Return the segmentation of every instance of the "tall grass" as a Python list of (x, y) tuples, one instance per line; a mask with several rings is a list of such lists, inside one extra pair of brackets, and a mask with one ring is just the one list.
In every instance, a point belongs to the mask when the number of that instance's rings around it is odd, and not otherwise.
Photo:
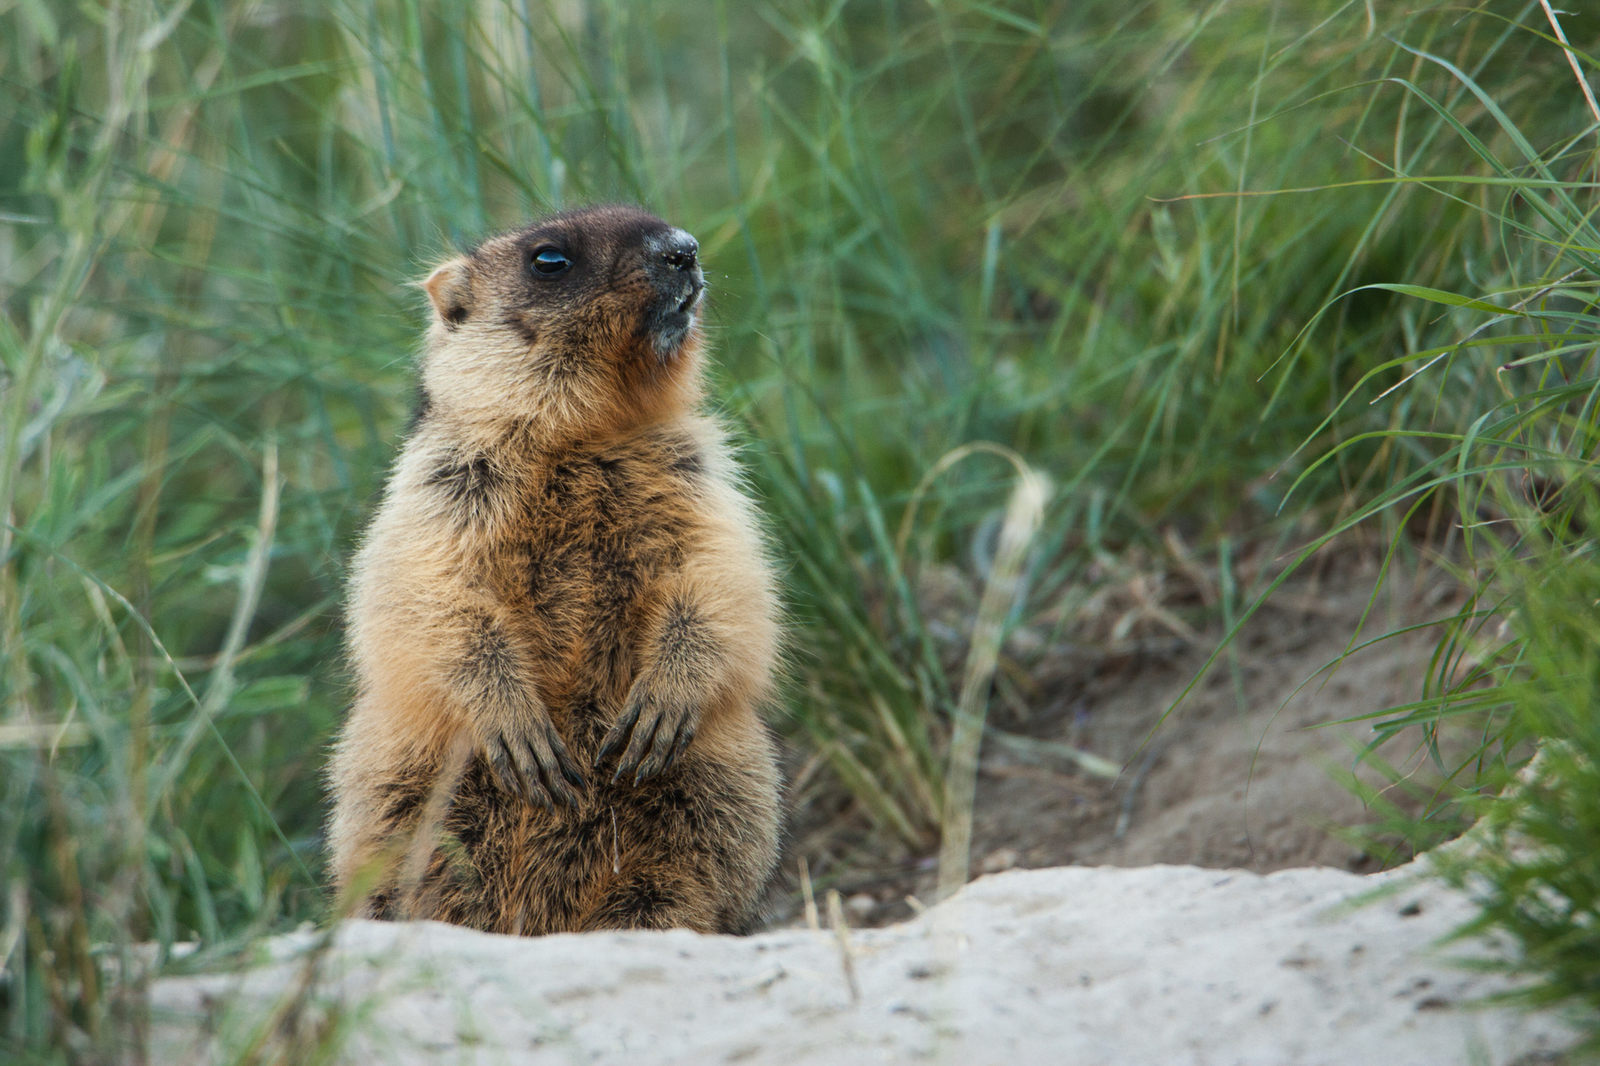
[[(1372, 371), (1344, 399), (1399, 407), (1407, 394), (1430, 407), (1430, 419), (1368, 433), (1385, 447), (1417, 449), (1418, 460), (1328, 532), (1329, 537), (1373, 514), (1401, 515), (1400, 529), (1430, 508), (1456, 517), (1460, 549), (1451, 556), (1473, 595), (1444, 628), (1424, 692), (1415, 703), (1374, 716), (1373, 752), (1396, 737), (1414, 733), (1446, 778), (1424, 817), (1459, 807), (1484, 820), (1478, 848), (1439, 859), (1443, 875), (1477, 895), (1484, 910), (1467, 931), (1505, 933), (1521, 950), (1506, 967), (1536, 977), (1517, 997), (1529, 1002), (1573, 1004), (1585, 1011), (1591, 1034), (1582, 1051), (1600, 1052), (1600, 787), (1600, 654), (1595, 609), (1600, 603), (1600, 558), (1595, 540), (1600, 466), (1600, 207), (1600, 109), (1586, 80), (1596, 61), (1572, 48), (1554, 11), (1544, 5), (1549, 24), (1539, 35), (1567, 52), (1579, 80), (1571, 92), (1588, 110), (1565, 136), (1543, 137), (1519, 124), (1482, 83), (1445, 57), (1414, 48), (1411, 54), (1449, 73), (1489, 120), (1479, 132), (1415, 84), (1405, 91), (1444, 119), (1476, 156), (1486, 184), (1475, 205), (1500, 236), (1500, 247), (1469, 286), (1452, 292), (1407, 283), (1385, 287), (1434, 310), (1408, 356)], [(1440, 737), (1445, 731), (1474, 740), (1453, 760), (1441, 752)], [(1329, 448), (1319, 462), (1335, 461), (1359, 436)]]
[[(1510, 106), (1515, 96), (1487, 82), (1488, 66), (1473, 70), (1435, 45), (1395, 41), (1414, 69), (1385, 88), (1433, 120), (1438, 135), (1471, 151), (1473, 167), (1444, 175), (1435, 161), (1403, 156), (1401, 126), (1389, 169), (1396, 194), (1414, 188), (1434, 201), (1469, 207), (1494, 240), (1463, 260), (1464, 275), (1451, 290), (1410, 279), (1356, 287), (1323, 307), (1318, 319), (1367, 290), (1397, 294), (1405, 342), (1393, 356), (1364, 371), (1296, 452), (1311, 458), (1288, 488), (1291, 499), (1329, 466), (1365, 467), (1333, 517), (1276, 580), (1359, 526), (1379, 520), (1390, 534), (1384, 574), (1419, 546), (1432, 562), (1455, 569), (1469, 597), (1457, 613), (1444, 620), (1426, 684), (1415, 702), (1368, 715), (1374, 734), (1363, 754), (1424, 801), (1420, 817), (1407, 815), (1370, 788), (1364, 797), (1386, 817), (1377, 828), (1426, 848), (1466, 820), (1483, 819), (1472, 849), (1441, 853), (1434, 868), (1480, 901), (1482, 912), (1460, 935), (1490, 932), (1509, 938), (1520, 950), (1493, 964), (1533, 978), (1511, 999), (1576, 1007), (1591, 1036), (1574, 1054), (1600, 1052), (1600, 643), (1594, 622), (1600, 593), (1595, 521), (1600, 515), (1600, 227), (1600, 107), (1587, 83), (1597, 61), (1575, 47), (1546, 3), (1527, 26), (1504, 25), (1555, 46), (1578, 78), (1568, 95), (1557, 78), (1538, 83), (1569, 96), (1574, 122), (1554, 130)], [(1431, 759), (1444, 784), (1422, 791), (1389, 767), (1381, 752), (1401, 740)], [(1284, 354), (1283, 377), (1304, 372), (1304, 357), (1323, 322), (1313, 320)], [(1450, 80), (1429, 88), (1418, 75), (1432, 68)]]
[[(1533, 696), (1578, 669), (1525, 628), (1549, 553), (1581, 560), (1591, 409), (1583, 335), (1592, 312), (1586, 104), (1537, 4), (1385, 11), (1362, 3), (862, 3), (564, 0), (262, 2), (0, 4), (0, 642), (4, 1047), (25, 1060), (113, 1058), (141, 1028), (135, 942), (197, 940), (210, 952), (320, 913), (320, 759), (347, 695), (338, 655), (341, 568), (406, 419), (420, 307), (408, 282), (449, 249), (540, 211), (595, 199), (638, 199), (699, 235), (712, 279), (719, 403), (736, 426), (788, 575), (797, 650), (784, 727), (798, 749), (892, 843), (927, 850), (946, 821), (943, 781), (967, 640), (927, 624), (919, 581), (936, 566), (983, 554), (1011, 490), (1011, 466), (975, 457), (935, 477), (908, 537), (895, 535), (913, 491), (945, 455), (980, 440), (1010, 447), (1056, 484), (1005, 626), (1059, 603), (1090, 560), (1161, 545), (1172, 527), (1205, 552), (1219, 539), (1380, 523), (1404, 566), (1424, 551), (1462, 568), (1481, 596), (1456, 624), (1423, 702), (1386, 720), (1386, 735), (1470, 721), (1491, 743), (1485, 768), (1510, 767), (1528, 736), (1581, 734)], [(1568, 36), (1589, 64), (1596, 32), (1569, 19)], [(1444, 358), (1374, 405), (1366, 401), (1438, 354)], [(1460, 796), (1478, 795), (1477, 763), (1460, 775)]]

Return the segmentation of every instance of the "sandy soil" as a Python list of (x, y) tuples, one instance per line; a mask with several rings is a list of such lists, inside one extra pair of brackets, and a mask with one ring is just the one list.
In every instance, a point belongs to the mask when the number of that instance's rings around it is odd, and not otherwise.
[[(1072, 865), (1140, 866), (1163, 863), (1267, 872), (1310, 865), (1369, 872), (1410, 859), (1410, 850), (1373, 854), (1341, 837), (1337, 829), (1377, 820), (1348, 786), (1354, 754), (1372, 735), (1366, 724), (1331, 724), (1418, 698), (1437, 634), (1430, 629), (1382, 641), (1294, 691), (1345, 650), (1377, 578), (1376, 560), (1355, 558), (1285, 585), (1252, 620), (1236, 644), (1236, 659), (1222, 658), (1173, 715), (1160, 720), (1223, 635), (1219, 627), (1181, 637), (1183, 622), (1167, 610), (1168, 625), (1146, 627), (1147, 637), (1095, 655), (1038, 655), (1023, 682), (1028, 695), (995, 698), (990, 723), (1008, 734), (1073, 745), (1126, 767), (1116, 783), (1085, 775), (1066, 762), (990, 737), (981, 756), (972, 857), (972, 876), (1012, 869)], [(874, 856), (871, 842), (813, 822), (800, 812), (783, 886), (792, 890), (798, 856), (805, 855), (820, 882), (838, 887), (849, 899), (852, 921), (867, 926), (902, 920), (916, 910), (905, 896), (931, 901), (936, 857), (925, 855)], [(1364, 631), (1369, 637), (1451, 613), (1456, 587), (1447, 575), (1435, 571), (1414, 582), (1394, 582), (1372, 609)], [(1412, 737), (1393, 741), (1382, 753), (1419, 787), (1429, 790), (1439, 777)], [(788, 924), (797, 918), (791, 895), (775, 904), (775, 924)], [(1405, 790), (1390, 788), (1384, 796), (1413, 811), (1419, 802)], [(1359, 777), (1381, 787), (1385, 781), (1365, 766)]]
[(313, 1062), (379, 1063), (390, 1065), (545, 1063), (813, 1066), (922, 1062), (982, 1066), (1348, 1066), (1354, 1062), (1396, 1066), (1558, 1066), (1578, 1034), (1556, 1012), (1528, 1013), (1487, 999), (1511, 987), (1505, 976), (1456, 961), (1493, 950), (1481, 942), (1437, 944), (1476, 911), (1469, 899), (1413, 867), (1366, 877), (1326, 868), (1256, 874), (1159, 865), (1137, 869), (1067, 867), (987, 875), (920, 918), (885, 929), (766, 932), (748, 937), (706, 936), (684, 930), (612, 932), (520, 938), (437, 924), (357, 921), (262, 941), (238, 970), (162, 978), (151, 985), (149, 1062), (198, 1065), (242, 1061)]

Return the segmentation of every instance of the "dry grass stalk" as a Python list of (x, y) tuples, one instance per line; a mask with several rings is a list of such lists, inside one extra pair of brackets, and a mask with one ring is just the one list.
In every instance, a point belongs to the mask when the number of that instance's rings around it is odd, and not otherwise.
[(852, 1004), (859, 1004), (862, 997), (855, 967), (853, 946), (849, 935), (848, 926), (844, 917), (840, 892), (835, 889), (830, 889), (827, 894), (827, 902), (830, 924), (834, 932), (840, 950), (842, 967), (850, 993)]
[(813, 892), (808, 863), (805, 857), (801, 856), (799, 860), (799, 870), (800, 884), (804, 905), (804, 914), (807, 926), (812, 932), (820, 932), (820, 926), (817, 907)]
[(63, 746), (79, 746), (87, 743), (93, 738), (87, 724), (69, 721), (58, 722), (5, 724), (0, 725), (0, 748), (28, 748), (49, 749), (49, 758), (54, 759), (56, 750)]
[(1597, 122), (1600, 122), (1600, 107), (1561, 26), (1556, 14), (1548, 0), (1539, 0), (1555, 34), (1565, 50), (1567, 60), (1582, 90), (1584, 96)]
[(399, 897), (403, 902), (403, 910), (409, 916), (431, 914), (434, 909), (434, 902), (426, 893), (437, 892), (438, 878), (425, 890), (424, 883), (429, 865), (438, 847), (441, 824), (473, 753), (473, 743), (466, 733), (462, 733), (451, 747), (444, 767), (434, 783), (406, 852), (400, 878)]
[(983, 593), (969, 651), (963, 684), (958, 700), (946, 780), (937, 898), (946, 899), (966, 882), (970, 866), (970, 847), (978, 754), (983, 734), (989, 692), (996, 669), (1006, 618), (1016, 600), (1027, 551), (1041, 522), (1050, 491), (1048, 479), (1014, 456), (1020, 477), (1009, 501), (998, 540), (992, 571)]
[(250, 626), (255, 617), (267, 576), (277, 524), (281, 484), (278, 467), (278, 450), (276, 440), (269, 436), (263, 449), (262, 490), (256, 536), (240, 573), (238, 594), (228, 630), (197, 712), (192, 718), (176, 750), (170, 755), (155, 794), (161, 795), (185, 766), (202, 733), (210, 727), (235, 690), (234, 664), (245, 643)]

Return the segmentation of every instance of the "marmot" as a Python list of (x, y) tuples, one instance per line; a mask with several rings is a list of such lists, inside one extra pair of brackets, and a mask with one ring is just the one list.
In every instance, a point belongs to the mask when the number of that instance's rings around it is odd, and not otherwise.
[(704, 413), (699, 308), (705, 285), (694, 238), (637, 208), (602, 207), (561, 214), (489, 240), (436, 268), (423, 284), (434, 311), (422, 359), (419, 409), (353, 567), (348, 606), (348, 646), (357, 695), (331, 759), (333, 876), (369, 916), (430, 918), (508, 934), (679, 926), (709, 932), (746, 932), (776, 860), (780, 797), (774, 743), (757, 713), (771, 692), (780, 634), (776, 587), (751, 501), (744, 495), (724, 432)]

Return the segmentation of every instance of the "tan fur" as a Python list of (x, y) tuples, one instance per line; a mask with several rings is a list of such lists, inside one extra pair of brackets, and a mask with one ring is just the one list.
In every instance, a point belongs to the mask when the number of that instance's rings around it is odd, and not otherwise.
[[(601, 928), (676, 927), (728, 932), (745, 930), (777, 855), (778, 794), (774, 747), (756, 712), (769, 695), (779, 639), (777, 598), (755, 518), (720, 428), (699, 412), (703, 345), (695, 311), (703, 283), (689, 236), (634, 208), (603, 208), (562, 216), (492, 240), (436, 269), (424, 284), (435, 312), (423, 355), (423, 403), (356, 560), (349, 595), (349, 651), (359, 691), (333, 756), (330, 841), (337, 884), (366, 886), (364, 913), (434, 918), (499, 932), (541, 933)], [(539, 274), (533, 257), (552, 248), (571, 263), (558, 279)]]

